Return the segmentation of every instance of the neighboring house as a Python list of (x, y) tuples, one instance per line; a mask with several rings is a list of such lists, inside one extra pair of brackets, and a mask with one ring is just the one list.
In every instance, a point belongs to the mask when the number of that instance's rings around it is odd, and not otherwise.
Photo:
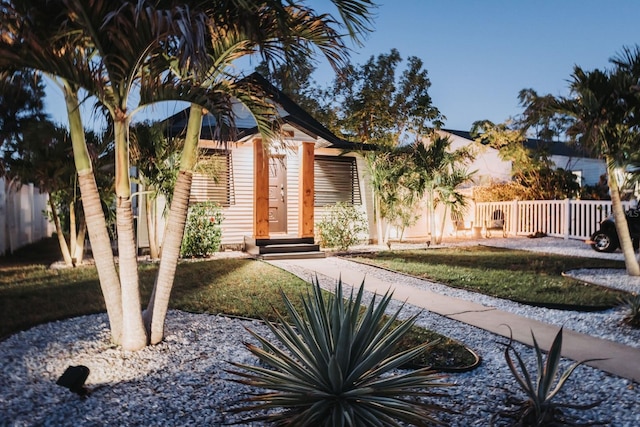
[[(268, 148), (264, 145), (252, 116), (238, 103), (234, 109), (238, 136), (233, 142), (222, 144), (214, 139), (215, 119), (210, 115), (204, 116), (200, 145), (206, 155), (215, 159), (217, 179), (198, 173), (194, 175), (191, 193), (191, 204), (208, 200), (217, 202), (223, 207), (222, 247), (266, 253), (278, 249), (274, 246), (264, 249), (270, 245), (288, 245), (290, 251), (298, 250), (317, 251), (314, 247), (315, 224), (322, 218), (328, 208), (340, 201), (352, 204), (362, 211), (369, 220), (370, 234), (361, 236), (367, 240), (374, 239), (373, 214), (371, 192), (366, 190), (366, 168), (363, 157), (353, 150), (364, 147), (337, 137), (280, 91), (259, 76), (253, 75), (268, 92), (271, 100), (278, 106), (279, 119), (282, 124), (282, 139)], [(173, 135), (178, 134), (186, 128), (188, 109), (168, 119)], [(148, 245), (146, 222), (139, 221), (139, 248)], [(164, 227), (161, 223), (158, 231), (162, 232)], [(141, 211), (138, 218), (145, 218)]]
[(502, 182), (510, 181), (512, 165), (511, 161), (505, 161), (500, 158), (498, 150), (494, 148), (476, 143), (471, 137), (469, 132), (450, 130), (441, 130), (440, 135), (449, 137), (451, 141), (451, 150), (457, 150), (471, 145), (475, 147), (475, 160), (469, 164), (467, 169), (470, 171), (475, 171), (472, 181), (462, 187), (469, 188), (474, 186), (485, 185), (495, 181)]
[[(604, 160), (592, 157), (566, 143), (558, 142), (549, 142), (536, 139), (529, 139), (524, 144), (532, 149), (544, 148), (549, 154), (549, 158), (556, 168), (561, 168), (573, 172), (577, 177), (581, 186), (588, 185), (594, 185), (598, 183), (602, 175), (606, 174), (606, 165)], [(476, 185), (493, 181), (511, 181), (511, 162), (501, 160), (496, 149), (489, 147), (480, 147), (475, 161), (470, 165), (469, 169), (478, 171), (474, 180)], [(451, 137), (452, 141), (452, 148), (455, 149), (475, 143), (469, 132), (453, 130), (443, 130), (442, 133)]]
[[(475, 147), (476, 156), (474, 161), (468, 164), (467, 171), (475, 171), (472, 181), (458, 188), (460, 192), (468, 197), (469, 206), (456, 227), (449, 211), (443, 219), (444, 211), (441, 207), (436, 212), (436, 230), (440, 230), (444, 219), (443, 235), (447, 236), (456, 234), (456, 228), (463, 228), (468, 233), (472, 232), (472, 226), (476, 226), (474, 204), (471, 198), (474, 186), (488, 185), (493, 182), (506, 182), (511, 180), (512, 163), (501, 159), (497, 149), (475, 143), (469, 132), (446, 129), (439, 131), (441, 135), (450, 137), (451, 143), (451, 149), (455, 150), (472, 145)], [(550, 159), (556, 167), (571, 171), (578, 177), (581, 185), (594, 185), (598, 183), (602, 175), (606, 173), (606, 163), (601, 159), (591, 158), (565, 143), (551, 143), (529, 138), (525, 144), (531, 148), (540, 148), (541, 143), (550, 155)], [(422, 203), (420, 209), (423, 213), (418, 220), (415, 225), (404, 230), (392, 229), (391, 237), (397, 239), (401, 238), (409, 240), (428, 240), (430, 231), (429, 217), (426, 212), (426, 204)]]

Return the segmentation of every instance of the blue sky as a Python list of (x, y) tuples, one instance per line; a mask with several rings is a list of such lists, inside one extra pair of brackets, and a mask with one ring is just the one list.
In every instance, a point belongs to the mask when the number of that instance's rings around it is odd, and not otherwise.
[[(587, 69), (609, 67), (608, 60), (626, 46), (640, 45), (640, 1), (632, 0), (381, 0), (374, 23), (375, 31), (369, 35), (363, 47), (353, 47), (352, 61), (357, 64), (365, 63), (370, 56), (388, 52), (393, 48), (398, 49), (402, 57), (417, 56), (423, 60), (432, 84), (430, 91), (434, 104), (447, 117), (445, 128), (468, 130), (474, 121), (484, 119), (501, 122), (521, 112), (517, 99), (518, 92), (524, 88), (532, 88), (540, 94), (566, 95), (569, 78), (575, 64)], [(56, 121), (67, 123), (61, 94), (53, 89), (47, 97), (48, 110)], [(321, 64), (314, 78), (321, 84), (332, 79), (330, 67)], [(309, 3), (319, 12), (332, 11), (329, 0), (314, 0)], [(176, 106), (157, 106), (153, 113), (164, 117), (175, 112)]]

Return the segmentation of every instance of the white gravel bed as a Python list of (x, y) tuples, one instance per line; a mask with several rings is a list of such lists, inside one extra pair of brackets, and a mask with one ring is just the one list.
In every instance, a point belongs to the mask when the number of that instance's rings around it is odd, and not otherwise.
[[(150, 426), (223, 425), (240, 419), (238, 415), (229, 414), (228, 410), (250, 391), (247, 387), (229, 381), (231, 375), (224, 371), (233, 367), (227, 361), (254, 364), (256, 360), (242, 345), (243, 341), (254, 341), (244, 328), (245, 326), (264, 334), (269, 330), (259, 322), (242, 321), (214, 315), (187, 313), (173, 310), (168, 313), (165, 340), (160, 344), (135, 352), (127, 352), (111, 346), (106, 314), (90, 315), (42, 325), (14, 335), (0, 343), (0, 426)], [(83, 399), (55, 383), (68, 366), (85, 365), (91, 370), (86, 385), (92, 394)]]
[[(0, 343), (0, 426), (99, 426), (103, 425), (142, 426), (225, 425), (242, 419), (228, 410), (251, 390), (230, 380), (228, 361), (256, 363), (256, 359), (244, 348), (241, 341), (252, 341), (244, 326), (265, 334), (267, 329), (262, 324), (217, 316), (170, 311), (167, 319), (166, 338), (161, 344), (136, 352), (125, 352), (110, 345), (106, 314), (92, 315), (41, 325), (15, 335)], [(488, 426), (492, 415), (504, 407), (508, 391), (518, 390), (504, 361), (502, 339), (486, 331), (428, 312), (420, 312), (418, 324), (460, 341), (476, 351), (483, 358), (480, 367), (468, 373), (450, 375), (447, 381), (457, 385), (443, 390), (449, 396), (438, 400), (445, 406), (461, 412), (457, 415), (442, 415), (438, 417), (454, 426)], [(582, 422), (605, 421), (612, 426), (640, 426), (640, 384), (606, 374), (596, 369), (584, 366), (577, 369), (557, 399), (562, 402), (584, 404), (603, 400), (596, 408), (575, 413)], [(92, 393), (83, 399), (54, 383), (68, 366), (82, 364), (91, 369), (87, 384)], [(535, 362), (530, 348), (516, 343), (518, 350), (530, 366)], [(422, 311), (412, 306), (404, 306), (403, 317)], [(290, 269), (307, 280), (313, 272)], [(334, 283), (320, 275), (322, 285), (332, 289)], [(402, 303), (393, 301), (390, 309), (396, 310)], [(601, 321), (596, 329), (604, 328)], [(494, 243), (501, 239), (489, 239)]]

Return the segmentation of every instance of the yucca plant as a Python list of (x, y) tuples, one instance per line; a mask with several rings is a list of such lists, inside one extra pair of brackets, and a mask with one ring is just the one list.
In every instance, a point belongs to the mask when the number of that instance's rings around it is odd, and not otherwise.
[[(563, 334), (562, 327), (556, 334), (545, 361), (542, 352), (532, 331), (532, 336), (536, 358), (537, 377), (534, 379), (532, 374), (528, 370), (522, 358), (512, 345), (513, 341), (511, 337), (507, 344), (504, 353), (507, 364), (517, 383), (527, 396), (526, 400), (516, 401), (516, 409), (512, 411), (503, 411), (498, 414), (517, 419), (517, 426), (536, 426), (573, 425), (572, 421), (562, 414), (561, 408), (588, 409), (597, 406), (600, 402), (587, 405), (575, 405), (552, 402), (553, 398), (559, 393), (571, 375), (577, 367), (587, 362), (602, 359), (589, 359), (574, 363), (562, 373), (559, 372)], [(515, 357), (517, 364), (513, 360), (511, 354)]]
[(640, 327), (640, 294), (633, 294), (626, 297), (621, 300), (622, 306), (627, 312), (623, 318), (623, 322), (631, 326), (636, 328)]
[(388, 291), (377, 304), (375, 295), (368, 308), (361, 309), (364, 287), (364, 282), (355, 296), (352, 290), (348, 301), (343, 299), (342, 281), (338, 281), (334, 294), (323, 293), (317, 278), (313, 282), (312, 293), (302, 297), (302, 313), (297, 312), (287, 295), (282, 294), (292, 324), (287, 323), (283, 315), (277, 312), (278, 323), (266, 322), (278, 342), (273, 342), (249, 330), (261, 345), (244, 344), (261, 361), (262, 367), (231, 362), (239, 371), (229, 371), (240, 377), (233, 381), (266, 390), (243, 400), (243, 406), (233, 410), (237, 412), (256, 411), (247, 421), (259, 421), (281, 426), (398, 426), (402, 422), (418, 425), (443, 424), (433, 416), (435, 411), (451, 411), (427, 401), (430, 397), (443, 395), (432, 391), (434, 387), (449, 385), (438, 381), (443, 377), (426, 368), (409, 371), (395, 371), (433, 344), (426, 343), (404, 351), (397, 351), (397, 343), (415, 322), (416, 317), (394, 325), (401, 308), (391, 317), (384, 314), (392, 296)]

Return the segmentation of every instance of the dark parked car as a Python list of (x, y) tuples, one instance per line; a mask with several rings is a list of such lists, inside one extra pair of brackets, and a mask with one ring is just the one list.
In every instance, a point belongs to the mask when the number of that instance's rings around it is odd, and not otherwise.
[[(612, 214), (600, 223), (600, 229), (591, 236), (591, 247), (598, 252), (613, 252), (620, 246), (617, 232), (615, 226), (613, 215)], [(631, 209), (625, 212), (631, 237), (633, 241), (634, 248), (637, 249), (640, 241), (640, 209)]]

